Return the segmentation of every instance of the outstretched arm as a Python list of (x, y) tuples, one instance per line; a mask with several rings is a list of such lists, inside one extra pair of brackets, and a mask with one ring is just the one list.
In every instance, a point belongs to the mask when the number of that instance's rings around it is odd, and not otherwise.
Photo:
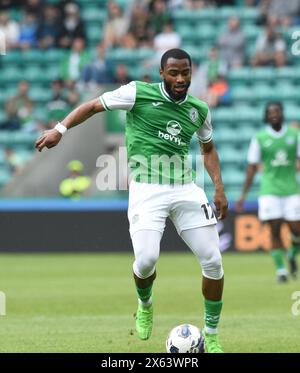
[[(97, 113), (105, 111), (105, 109), (99, 99), (97, 98), (82, 104), (67, 115), (67, 116), (61, 123), (67, 130), (83, 122)], [(44, 147), (49, 148), (56, 146), (59, 142), (62, 136), (61, 132), (55, 128), (45, 131), (42, 135), (36, 142), (35, 147), (41, 152)]]
[(224, 219), (226, 216), (228, 205), (227, 199), (225, 195), (223, 182), (222, 180), (220, 166), (218, 156), (212, 140), (205, 143), (200, 143), (201, 151), (204, 156), (204, 165), (210, 176), (215, 188), (214, 201), (217, 213), (217, 218), (220, 220)]

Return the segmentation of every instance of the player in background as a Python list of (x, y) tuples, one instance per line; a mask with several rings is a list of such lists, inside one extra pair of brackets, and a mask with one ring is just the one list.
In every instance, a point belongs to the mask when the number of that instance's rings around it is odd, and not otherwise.
[(296, 255), (299, 250), (300, 244), (300, 205), (299, 186), (297, 180), (297, 168), (299, 167), (300, 149), (300, 141), (298, 129), (289, 127), (284, 122), (283, 107), (280, 102), (271, 102), (266, 105), (265, 114), (265, 120), (267, 127), (260, 131), (251, 141), (248, 153), (248, 165), (245, 182), (242, 190), (242, 194), (236, 204), (237, 211), (242, 211), (243, 204), (254, 177), (261, 164), (262, 166), (262, 178), (260, 188), (260, 195), (258, 201), (258, 211), (259, 219), (270, 226), (272, 244), (271, 252), (276, 268), (277, 278), (279, 282), (286, 282), (288, 279), (285, 264), (285, 252), (280, 234), (281, 227), (283, 222), (287, 223), (291, 232), (291, 246), (288, 250), (288, 259), (291, 276), (297, 278), (297, 270)]
[[(202, 291), (204, 298), (205, 342), (207, 352), (223, 352), (218, 338), (217, 329), (221, 312), (224, 275), (215, 215), (203, 190), (192, 181), (190, 168), (186, 166), (185, 162), (192, 136), (197, 133), (204, 156), (204, 164), (215, 186), (214, 202), (218, 219), (224, 219), (227, 211), (228, 205), (221, 176), (219, 162), (212, 138), (211, 116), (207, 104), (187, 93), (191, 80), (191, 57), (182, 49), (171, 49), (162, 56), (160, 73), (163, 82), (151, 84), (145, 82), (135, 81), (83, 104), (69, 114), (62, 122), (57, 124), (54, 129), (45, 132), (36, 142), (36, 148), (40, 151), (45, 147), (50, 148), (57, 145), (66, 131), (83, 122), (94, 114), (108, 110), (122, 109), (127, 111), (126, 130), (126, 141), (129, 166), (134, 176), (130, 183), (128, 215), (130, 226), (130, 231), (135, 257), (133, 272), (138, 299), (138, 307), (136, 317), (136, 328), (139, 338), (145, 340), (149, 338), (152, 331), (153, 318), (152, 287), (157, 274), (155, 266), (159, 256), (160, 242), (164, 231), (166, 218), (170, 217), (176, 227), (178, 233), (194, 253), (202, 266)], [(174, 172), (167, 177), (158, 165), (152, 163), (153, 156), (170, 158), (174, 156), (178, 162), (174, 168)]]

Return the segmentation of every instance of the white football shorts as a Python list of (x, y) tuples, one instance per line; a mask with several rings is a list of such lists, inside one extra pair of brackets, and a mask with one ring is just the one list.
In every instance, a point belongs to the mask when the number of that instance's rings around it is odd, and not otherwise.
[(131, 181), (129, 188), (129, 196), (128, 217), (130, 225), (130, 231), (131, 237), (137, 231), (146, 229), (151, 230), (156, 230), (163, 233), (165, 226), (167, 217), (170, 217), (176, 228), (179, 236), (183, 230), (215, 224), (217, 223), (214, 212), (208, 201), (204, 191), (194, 183), (170, 185), (162, 184), (154, 184), (142, 183)]
[(300, 221), (300, 195), (283, 196), (267, 195), (263, 195), (258, 198), (258, 216), (261, 221), (266, 221), (276, 219), (283, 219), (287, 221)]

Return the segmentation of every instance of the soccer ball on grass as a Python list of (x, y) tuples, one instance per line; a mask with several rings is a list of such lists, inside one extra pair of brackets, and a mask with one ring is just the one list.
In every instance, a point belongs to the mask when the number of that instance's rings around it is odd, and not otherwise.
[(177, 326), (171, 330), (166, 341), (166, 348), (168, 353), (204, 353), (204, 337), (201, 332), (200, 329), (193, 325), (189, 324), (184, 324)]

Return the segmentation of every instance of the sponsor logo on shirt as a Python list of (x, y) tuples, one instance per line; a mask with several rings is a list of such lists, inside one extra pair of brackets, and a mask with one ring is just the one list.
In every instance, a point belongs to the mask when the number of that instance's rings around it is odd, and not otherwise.
[(276, 158), (271, 161), (271, 164), (273, 167), (286, 166), (290, 164), (289, 160), (287, 158), (287, 154), (284, 150), (280, 150), (276, 153), (275, 157)]
[(155, 107), (159, 106), (163, 104), (163, 102), (152, 102), (152, 105)]
[(179, 122), (175, 121), (176, 120), (172, 120), (168, 122), (166, 127), (167, 133), (164, 132), (159, 130), (158, 133), (159, 138), (163, 138), (166, 140), (168, 140), (175, 143), (179, 145), (185, 145), (181, 138), (177, 137), (180, 133), (182, 131), (182, 127)]

